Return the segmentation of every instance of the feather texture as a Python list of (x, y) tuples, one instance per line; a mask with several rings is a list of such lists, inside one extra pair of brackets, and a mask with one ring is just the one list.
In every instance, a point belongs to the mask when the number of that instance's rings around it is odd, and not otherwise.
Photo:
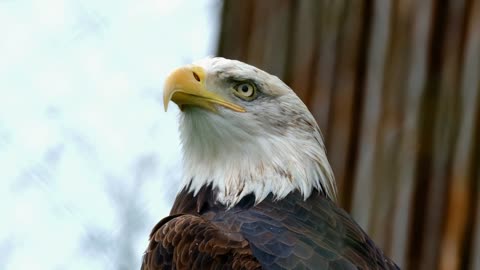
[[(228, 101), (244, 107), (246, 111), (241, 113), (220, 107), (216, 113), (194, 106), (184, 108), (180, 116), (180, 132), (183, 150), (184, 169), (183, 187), (189, 187), (190, 191), (197, 192), (205, 185), (212, 185), (218, 190), (217, 199), (222, 203), (230, 207), (236, 204), (247, 194), (254, 193), (258, 203), (271, 193), (277, 198), (282, 198), (294, 190), (299, 190), (306, 199), (315, 188), (321, 190), (334, 200), (336, 191), (333, 174), (327, 159), (321, 133), (316, 121), (305, 105), (292, 90), (278, 78), (250, 65), (237, 61), (216, 57), (197, 62), (194, 66), (203, 68), (205, 75), (205, 88)], [(256, 84), (257, 96), (254, 100), (243, 100), (232, 94), (232, 89), (239, 82), (246, 81)]]
[(296, 192), (276, 202), (271, 195), (258, 204), (254, 204), (255, 200), (253, 195), (246, 196), (239, 204), (229, 209), (215, 201), (215, 191), (209, 187), (203, 189), (195, 196), (185, 190), (178, 195), (170, 216), (162, 220), (153, 230), (149, 247), (144, 257), (143, 270), (171, 269), (398, 269), (351, 218), (348, 214), (319, 192), (315, 192), (305, 201), (300, 193)]

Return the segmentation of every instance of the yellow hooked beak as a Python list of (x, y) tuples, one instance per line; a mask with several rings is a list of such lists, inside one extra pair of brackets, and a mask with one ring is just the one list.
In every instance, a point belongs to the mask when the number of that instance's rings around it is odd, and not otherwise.
[(236, 104), (230, 102), (226, 100), (219, 95), (209, 91), (205, 87), (205, 72), (203, 68), (196, 66), (188, 66), (186, 67), (178, 68), (170, 74), (166, 81), (164, 88), (164, 94), (163, 98), (165, 111), (167, 111), (169, 101), (171, 100), (175, 102), (182, 111), (185, 105), (192, 105), (207, 109), (211, 111), (216, 112), (215, 104), (219, 105), (237, 112), (245, 112), (244, 108)]

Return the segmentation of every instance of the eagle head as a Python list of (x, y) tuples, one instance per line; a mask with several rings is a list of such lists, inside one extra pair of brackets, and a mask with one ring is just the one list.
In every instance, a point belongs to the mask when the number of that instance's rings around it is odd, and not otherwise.
[(183, 152), (183, 187), (196, 194), (204, 186), (211, 185), (216, 192), (217, 201), (229, 207), (236, 205), (245, 195), (253, 194), (257, 203), (263, 200), (267, 195), (272, 194), (277, 199), (281, 199), (293, 191), (300, 191), (306, 199), (315, 188), (331, 198), (335, 198), (335, 183), (331, 168), (328, 162), (320, 130), (314, 118), (304, 104), (292, 90), (277, 77), (243, 62), (216, 57), (201, 60), (193, 64), (176, 69), (167, 77), (164, 88), (164, 105), (166, 111), (170, 100), (176, 103), (181, 109), (179, 126)]

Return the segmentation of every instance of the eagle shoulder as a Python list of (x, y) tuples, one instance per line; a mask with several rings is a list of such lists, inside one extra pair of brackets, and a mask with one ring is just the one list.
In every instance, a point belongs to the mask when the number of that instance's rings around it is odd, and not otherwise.
[(317, 191), (306, 200), (297, 191), (278, 201), (271, 195), (257, 205), (254, 196), (247, 196), (234, 207), (230, 209), (215, 203), (214, 190), (207, 186), (195, 195), (184, 190), (177, 196), (170, 216), (164, 219), (153, 229), (150, 239), (150, 244), (145, 254), (142, 270), (169, 269), (304, 269), (399, 269), (373, 242), (350, 216), (322, 193)]
[(154, 228), (150, 236), (150, 243), (143, 257), (142, 270), (193, 269), (233, 269), (243, 270), (262, 269), (259, 263), (254, 257), (247, 241), (240, 233), (236, 232), (230, 231), (218, 224), (213, 224), (208, 220), (200, 216), (188, 214), (180, 214), (167, 217), (160, 221)]

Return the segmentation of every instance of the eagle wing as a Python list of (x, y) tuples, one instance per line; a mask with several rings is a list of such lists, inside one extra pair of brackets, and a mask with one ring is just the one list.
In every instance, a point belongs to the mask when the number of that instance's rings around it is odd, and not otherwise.
[(167, 217), (159, 222), (154, 228), (150, 236), (150, 243), (143, 257), (142, 270), (192, 269), (241, 269), (245, 270), (256, 269), (262, 269), (259, 263), (253, 256), (246, 239), (238, 232), (230, 231), (219, 224), (214, 224), (204, 217), (187, 214), (181, 214)]
[[(254, 256), (260, 262), (264, 269), (399, 269), (373, 242), (368, 236), (346, 212), (339, 208), (331, 201), (322, 196), (315, 196), (307, 201), (293, 197), (278, 201), (266, 200), (248, 211), (239, 211), (235, 214), (238, 225), (243, 236), (248, 240)], [(227, 220), (233, 218), (224, 216), (220, 219)], [(222, 215), (230, 215), (226, 212)]]
[(267, 270), (286, 269), (399, 269), (373, 242), (368, 236), (347, 213), (321, 194), (312, 195), (305, 201), (302, 195), (296, 192), (280, 200), (275, 200), (271, 195), (255, 206), (255, 197), (245, 197), (235, 208), (227, 209), (203, 202), (211, 196), (200, 193), (195, 197), (191, 194), (182, 194), (177, 197), (172, 213), (181, 213), (163, 219), (154, 228), (150, 237), (150, 244), (145, 254), (142, 269), (147, 270), (166, 269), (263, 269)]

